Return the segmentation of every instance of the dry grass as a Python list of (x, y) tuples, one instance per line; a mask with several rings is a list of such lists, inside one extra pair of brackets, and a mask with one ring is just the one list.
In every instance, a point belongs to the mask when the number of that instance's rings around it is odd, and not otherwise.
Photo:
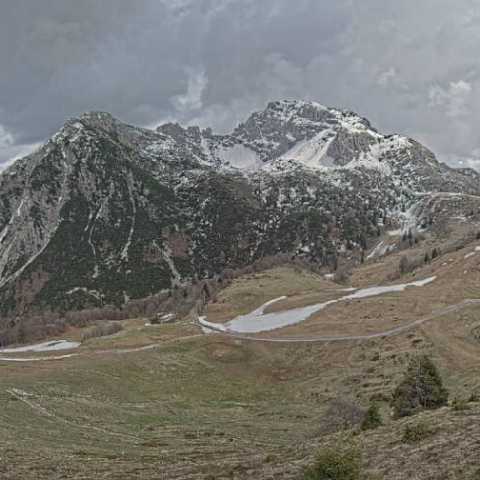
[[(423, 414), (419, 417), (435, 427), (435, 434), (414, 445), (401, 442), (405, 425), (419, 419), (391, 420), (387, 400), (412, 355), (422, 352), (433, 356), (453, 397), (467, 398), (473, 392), (480, 392), (480, 344), (471, 333), (479, 324), (478, 308), (471, 308), (425, 323), (421, 328), (395, 337), (361, 342), (280, 345), (241, 341), (216, 335), (188, 338), (199, 333), (198, 328), (187, 322), (146, 328), (144, 320), (127, 321), (118, 336), (94, 339), (79, 349), (80, 356), (56, 362), (14, 364), (0, 363), (0, 479), (42, 480), (107, 478), (112, 479), (295, 479), (321, 446), (338, 443), (338, 434), (324, 435), (327, 409), (332, 398), (350, 398), (365, 408), (373, 398), (379, 400), (386, 425), (356, 437), (362, 446), (365, 470), (381, 479), (471, 479), (478, 463), (480, 404), (472, 404), (470, 409), (456, 413), (451, 407)], [(465, 260), (464, 256), (478, 243), (443, 257), (417, 272), (415, 279), (437, 274), (435, 284), (397, 294), (336, 305), (301, 325), (283, 330), (300, 334), (348, 332), (367, 332), (397, 324), (470, 296), (480, 298), (480, 253)], [(290, 296), (283, 308), (335, 298), (337, 286), (316, 275), (282, 268), (239, 279), (219, 295), (219, 302), (208, 307), (208, 317), (214, 321), (225, 320), (254, 309), (266, 301), (286, 294)], [(398, 262), (393, 254), (380, 265), (367, 264), (353, 274), (353, 284), (360, 286), (383, 282)], [(120, 355), (99, 350), (139, 347), (158, 342), (158, 348)]]

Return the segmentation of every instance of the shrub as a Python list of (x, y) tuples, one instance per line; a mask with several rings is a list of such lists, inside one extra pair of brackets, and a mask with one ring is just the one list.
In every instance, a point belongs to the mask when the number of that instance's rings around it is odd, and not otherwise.
[(303, 480), (356, 480), (360, 479), (361, 467), (361, 453), (355, 448), (351, 448), (343, 451), (338, 449), (328, 448), (324, 448), (319, 452), (315, 461), (312, 465), (305, 470)]
[(414, 414), (423, 409), (434, 409), (446, 405), (448, 401), (448, 392), (443, 386), (442, 380), (435, 366), (429, 357), (424, 355), (412, 359), (402, 380), (393, 393), (392, 404), (395, 416), (402, 417)]
[(401, 257), (399, 263), (399, 272), (402, 274), (407, 273), (410, 269), (408, 258), (405, 255)]
[(346, 284), (351, 276), (351, 272), (347, 269), (344, 267), (338, 269), (334, 275), (334, 279), (333, 277), (334, 282), (342, 284)]
[(404, 433), (402, 439), (403, 443), (415, 443), (419, 442), (428, 437), (434, 434), (434, 430), (425, 422), (420, 422), (414, 425), (407, 425), (404, 430)]
[(325, 415), (323, 424), (327, 433), (331, 433), (354, 428), (360, 426), (365, 416), (365, 410), (358, 405), (352, 400), (348, 399), (336, 398), (330, 402)]
[(469, 396), (468, 401), (470, 403), (475, 403), (480, 402), (480, 395), (478, 393), (474, 392)]
[(456, 396), (452, 402), (452, 407), (454, 411), (462, 411), (467, 410), (470, 408), (466, 399), (461, 399), (457, 397)]
[(379, 408), (377, 403), (372, 403), (368, 409), (362, 422), (361, 427), (362, 431), (374, 429), (382, 425), (383, 423)]
[(121, 324), (116, 322), (112, 322), (108, 323), (101, 323), (83, 333), (81, 340), (84, 342), (90, 339), (97, 338), (114, 334), (122, 330), (123, 328)]

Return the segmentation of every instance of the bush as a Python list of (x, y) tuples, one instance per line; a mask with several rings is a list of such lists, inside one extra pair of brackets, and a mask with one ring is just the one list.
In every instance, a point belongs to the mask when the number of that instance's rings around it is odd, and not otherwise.
[(452, 407), (454, 411), (462, 411), (467, 410), (470, 408), (466, 399), (461, 399), (457, 397), (456, 396), (452, 402)]
[(435, 409), (447, 405), (448, 401), (448, 392), (443, 386), (442, 380), (435, 366), (428, 356), (423, 355), (412, 359), (402, 380), (393, 393), (392, 404), (395, 416), (402, 417), (412, 415), (423, 409)]
[(404, 274), (410, 271), (410, 265), (407, 257), (406, 256), (402, 256), (400, 259), (399, 264), (399, 270), (400, 274)]
[(90, 339), (102, 337), (114, 334), (122, 330), (123, 328), (121, 324), (116, 322), (109, 323), (101, 323), (83, 333), (81, 340), (84, 342)]
[(350, 271), (344, 267), (342, 267), (337, 270), (334, 275), (333, 281), (337, 283), (343, 284), (347, 283), (351, 275)]
[(406, 425), (402, 439), (403, 443), (417, 443), (430, 436), (434, 434), (433, 430), (428, 424), (424, 422), (419, 423), (414, 425)]
[(377, 403), (372, 403), (368, 409), (362, 422), (361, 427), (362, 431), (374, 429), (382, 425), (383, 423), (379, 408)]
[(468, 401), (470, 403), (475, 403), (480, 402), (480, 395), (478, 393), (474, 392), (469, 396)]
[(336, 398), (330, 402), (325, 415), (323, 423), (326, 431), (326, 433), (331, 433), (354, 428), (360, 426), (365, 416), (365, 410), (355, 403), (353, 400), (340, 398)]
[(313, 465), (307, 468), (304, 473), (304, 480), (356, 480), (360, 479), (361, 469), (361, 454), (356, 448), (352, 448), (342, 451), (338, 449), (328, 448), (324, 448), (318, 454), (316, 460)]

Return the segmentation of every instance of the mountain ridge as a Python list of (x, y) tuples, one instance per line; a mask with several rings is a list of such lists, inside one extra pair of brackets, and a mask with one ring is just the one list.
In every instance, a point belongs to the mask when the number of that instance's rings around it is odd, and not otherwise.
[[(414, 140), (398, 135), (382, 135), (365, 119), (354, 113), (325, 107), (312, 101), (273, 101), (226, 135), (216, 135), (211, 130), (166, 123), (153, 130), (127, 125), (106, 112), (88, 112), (70, 120), (40, 149), (10, 166), (0, 176), (0, 291), (1, 313), (5, 317), (39, 308), (63, 311), (114, 304), (119, 307), (130, 299), (143, 298), (183, 283), (221, 273), (226, 268), (239, 268), (265, 256), (285, 253), (304, 256), (326, 269), (336, 265), (339, 254), (360, 252), (381, 231), (401, 225), (412, 206), (437, 193), (480, 195), (479, 174), (472, 170), (453, 169), (437, 161), (433, 153)], [(431, 208), (422, 210), (423, 218), (408, 219), (408, 229), (424, 228), (434, 221)]]

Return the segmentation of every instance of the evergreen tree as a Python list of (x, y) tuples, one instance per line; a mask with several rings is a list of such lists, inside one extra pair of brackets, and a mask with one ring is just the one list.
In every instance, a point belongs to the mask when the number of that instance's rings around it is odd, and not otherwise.
[(402, 417), (412, 415), (423, 409), (435, 409), (447, 404), (448, 400), (448, 392), (444, 387), (439, 372), (429, 357), (424, 355), (412, 359), (409, 365), (403, 379), (393, 393), (392, 404), (395, 416)]
[(383, 423), (379, 409), (378, 405), (376, 403), (372, 403), (368, 409), (361, 425), (361, 430), (369, 430), (374, 429), (382, 425)]
[(407, 257), (405, 255), (401, 257), (399, 263), (399, 271), (402, 275), (408, 272), (410, 268), (410, 265)]

